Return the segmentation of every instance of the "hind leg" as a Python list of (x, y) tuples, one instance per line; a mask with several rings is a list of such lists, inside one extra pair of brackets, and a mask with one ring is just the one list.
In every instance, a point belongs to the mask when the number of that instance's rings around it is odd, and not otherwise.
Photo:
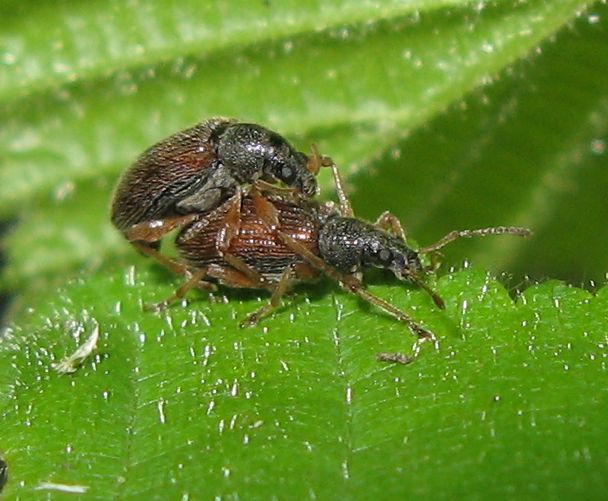
[(196, 270), (189, 279), (164, 300), (157, 303), (145, 305), (144, 308), (149, 311), (154, 311), (158, 312), (163, 310), (175, 302), (180, 300), (185, 296), (187, 292), (193, 288), (202, 288), (211, 291), (217, 290), (214, 284), (204, 281), (203, 279), (207, 274), (208, 268), (206, 267)]
[(125, 238), (141, 253), (153, 259), (166, 268), (175, 273), (183, 274), (188, 270), (184, 265), (172, 259), (165, 256), (159, 252), (160, 240), (167, 234), (173, 230), (185, 226), (200, 217), (200, 215), (192, 214), (191, 215), (168, 218), (140, 223), (132, 226), (123, 231)]
[(282, 273), (279, 281), (272, 292), (272, 296), (268, 302), (256, 311), (248, 315), (240, 324), (241, 327), (253, 326), (257, 324), (261, 318), (265, 316), (280, 305), (282, 297), (288, 291), (290, 280), (293, 277), (294, 273), (292, 266), (288, 266)]

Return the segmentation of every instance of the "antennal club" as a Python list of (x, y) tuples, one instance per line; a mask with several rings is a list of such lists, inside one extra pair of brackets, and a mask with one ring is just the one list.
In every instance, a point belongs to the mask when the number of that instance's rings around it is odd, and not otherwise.
[(417, 277), (413, 276), (415, 277), (411, 277), (412, 281), (419, 287), (428, 293), (431, 298), (436, 306), (440, 309), (445, 309), (445, 304), (442, 298), (424, 282)]

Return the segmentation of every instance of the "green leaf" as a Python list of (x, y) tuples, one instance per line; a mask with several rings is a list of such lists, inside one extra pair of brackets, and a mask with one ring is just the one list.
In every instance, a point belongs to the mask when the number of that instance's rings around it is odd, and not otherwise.
[[(179, 8), (168, 2), (133, 3), (117, 2), (39, 2), (35, 4), (5, 5), (1, 22), (5, 41), (3, 61), (7, 67), (0, 80), (0, 101), (78, 80), (103, 76), (112, 71), (155, 64), (187, 55), (204, 56), (224, 49), (334, 28), (351, 23), (367, 22), (371, 20), (396, 18), (422, 10), (430, 11), (442, 7), (472, 4), (472, 0), (431, 0), (367, 2), (325, 0), (321, 6), (312, 2), (285, 1), (270, 5), (263, 2), (233, 1), (229, 4), (187, 0), (180, 2)], [(41, 30), (42, 22), (54, 26), (53, 30)]]
[[(287, 300), (282, 308), (256, 328), (240, 330), (237, 321), (256, 305), (231, 291), (229, 299), (213, 303), (193, 292), (189, 306), (177, 305), (161, 315), (141, 312), (141, 304), (169, 294), (172, 286), (156, 274), (128, 267), (82, 276), (60, 290), (53, 301), (37, 301), (0, 340), (0, 405), (3, 455), (10, 468), (7, 498), (44, 498), (51, 484), (85, 488), (92, 498), (215, 497), (259, 499), (272, 497), (361, 499), (394, 498), (530, 497), (538, 493), (559, 498), (601, 498), (607, 486), (605, 415), (608, 411), (606, 357), (608, 288), (596, 295), (552, 281), (527, 289), (514, 305), (506, 290), (483, 272), (471, 269), (441, 277), (436, 286), (447, 302), (446, 311), (437, 311), (423, 292), (398, 286), (373, 286), (372, 290), (403, 308), (436, 333), (441, 345), (438, 352), (426, 344), (412, 365), (383, 365), (375, 361), (375, 352), (408, 348), (413, 339), (402, 325), (340, 291), (309, 288)], [(73, 376), (60, 376), (49, 365), (73, 351), (97, 322), (101, 333), (96, 355)]]
[[(425, 245), (451, 229), (506, 224), (530, 225), (536, 238), (466, 241), (446, 249), (448, 263), (466, 259), (501, 272), (604, 282), (608, 261), (601, 238), (605, 234), (607, 169), (608, 6), (581, 0), (508, 2), (432, 1), (217, 2), (4, 1), (0, 10), (0, 215), (16, 223), (1, 244), (7, 258), (1, 286), (18, 290), (10, 327), (0, 333), (0, 456), (9, 466), (8, 499), (56, 499), (53, 489), (84, 489), (93, 498), (256, 498), (503, 497), (601, 498), (607, 489), (606, 315), (608, 288), (596, 295), (552, 281), (527, 289), (514, 305), (506, 289), (476, 267), (449, 274), (433, 284), (448, 303), (446, 311), (437, 311), (422, 290), (394, 285), (371, 285), (371, 290), (404, 309), (439, 336), (440, 351), (427, 344), (410, 366), (382, 365), (374, 359), (378, 351), (408, 351), (414, 339), (401, 324), (330, 286), (305, 288), (256, 328), (240, 330), (237, 321), (260, 305), (256, 294), (227, 291), (213, 303), (196, 293), (160, 316), (143, 312), (140, 304), (165, 298), (179, 283), (136, 255), (109, 224), (107, 209), (116, 177), (146, 147), (168, 134), (214, 115), (228, 115), (269, 125), (305, 151), (313, 141), (344, 170), (357, 213), (371, 220), (388, 208), (401, 218), (411, 236)], [(98, 324), (101, 334), (96, 354), (73, 376), (60, 376), (50, 366), (75, 350)], [(324, 198), (332, 197), (326, 172), (321, 172)]]
[[(607, 210), (598, 191), (606, 183), (605, 121), (606, 80), (605, 5), (584, 13), (585, 1), (490, 2), (411, 2), (344, 2), (262, 4), (249, 2), (230, 10), (217, 4), (154, 2), (143, 5), (120, 2), (10, 3), (5, 6), (3, 45), (7, 47), (0, 71), (0, 212), (21, 221), (4, 241), (9, 263), (3, 278), (14, 289), (86, 266), (95, 266), (127, 251), (108, 224), (106, 208), (116, 176), (146, 147), (163, 136), (212, 115), (230, 115), (270, 125), (305, 149), (314, 141), (349, 174), (357, 211), (370, 219), (386, 208), (396, 213), (419, 241), (431, 241), (450, 229), (497, 224), (530, 224), (539, 236), (528, 243), (463, 245), (453, 253), (455, 262), (469, 256), (489, 268), (542, 277), (548, 274), (576, 281), (603, 278), (608, 259), (592, 239), (602, 232)], [(582, 247), (589, 251), (570, 259)], [(580, 211), (588, 215), (581, 225)]]

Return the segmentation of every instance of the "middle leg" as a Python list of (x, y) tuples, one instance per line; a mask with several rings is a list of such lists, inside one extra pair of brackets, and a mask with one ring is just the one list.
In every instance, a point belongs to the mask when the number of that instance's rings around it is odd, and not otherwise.
[(374, 226), (380, 229), (389, 231), (396, 236), (400, 237), (403, 241), (407, 243), (406, 234), (404, 229), (399, 219), (395, 215), (388, 211), (384, 211), (378, 218), (374, 224)]

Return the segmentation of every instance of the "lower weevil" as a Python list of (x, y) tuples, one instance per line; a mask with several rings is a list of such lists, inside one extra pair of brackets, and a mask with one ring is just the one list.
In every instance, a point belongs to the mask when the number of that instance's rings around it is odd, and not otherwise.
[[(415, 251), (407, 245), (403, 228), (396, 217), (385, 211), (374, 224), (355, 218), (336, 167), (332, 165), (340, 204), (338, 208), (331, 203), (317, 203), (284, 195), (261, 193), (256, 189), (245, 195), (238, 194), (211, 213), (199, 217), (182, 229), (176, 240), (177, 249), (184, 260), (181, 271), (189, 277), (186, 283), (166, 300), (153, 306), (159, 309), (182, 297), (191, 287), (215, 288), (214, 281), (230, 287), (265, 289), (271, 293), (270, 301), (241, 322), (241, 326), (253, 325), (279, 304), (283, 295), (294, 283), (311, 280), (324, 275), (334, 280), (345, 290), (372, 304), (406, 325), (421, 341), (430, 340), (436, 343), (435, 335), (417, 323), (405, 312), (367, 290), (362, 283), (362, 270), (372, 267), (390, 270), (398, 279), (411, 281), (429, 293), (437, 307), (444, 308), (443, 300), (422, 280), (425, 270), (420, 261), (420, 255), (434, 253), (457, 238), (506, 234), (525, 236), (530, 234), (529, 230), (516, 227), (499, 227), (451, 232), (436, 243)], [(412, 357), (399, 353), (383, 353), (378, 355), (379, 360), (407, 363)]]

